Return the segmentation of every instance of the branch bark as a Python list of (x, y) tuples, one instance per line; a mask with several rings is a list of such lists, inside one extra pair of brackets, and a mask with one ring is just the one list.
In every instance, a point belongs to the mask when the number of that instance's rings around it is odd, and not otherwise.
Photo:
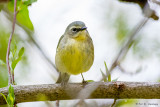
[[(89, 83), (85, 85), (83, 85), (80, 83), (70, 83), (63, 87), (62, 88), (60, 84), (52, 84), (32, 85), (19, 85), (13, 86), (14, 88), (16, 103), (28, 102), (41, 101), (47, 101), (64, 100), (83, 99), (82, 97), (83, 95), (85, 96), (90, 90), (93, 86), (93, 88), (98, 85), (98, 86), (90, 95), (87, 99), (106, 99), (110, 98), (123, 99), (160, 99), (160, 83), (156, 82), (152, 83), (148, 82), (104, 82), (92, 82), (94, 83)], [(5, 88), (0, 88), (0, 93), (3, 93), (6, 97), (8, 93), (8, 87), (3, 87)], [(1, 94), (0, 97), (0, 105), (7, 104)], [(82, 91), (84, 88), (88, 88), (88, 90), (84, 91)], [(80, 93), (81, 95), (78, 94)]]

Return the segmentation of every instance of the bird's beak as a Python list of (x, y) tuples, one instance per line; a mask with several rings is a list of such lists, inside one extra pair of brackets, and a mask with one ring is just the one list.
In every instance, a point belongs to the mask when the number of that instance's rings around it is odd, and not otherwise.
[(80, 30), (82, 31), (87, 29), (87, 27), (82, 27)]

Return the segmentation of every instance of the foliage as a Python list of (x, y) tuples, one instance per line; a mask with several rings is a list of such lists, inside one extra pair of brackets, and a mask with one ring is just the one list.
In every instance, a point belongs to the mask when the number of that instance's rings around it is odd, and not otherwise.
[[(13, 41), (12, 45), (11, 49), (12, 48), (10, 52), (10, 56), (9, 57), (11, 65), (10, 64), (11, 70), (11, 72), (14, 77), (14, 70), (19, 61), (22, 59), (22, 55), (24, 54), (24, 47), (20, 47), (22, 48), (18, 50), (17, 47), (17, 45), (15, 41), (14, 43)], [(13, 81), (14, 83), (15, 85), (15, 81)]]
[(129, 31), (128, 24), (126, 21), (126, 16), (125, 18), (124, 14), (120, 13), (121, 14), (118, 14), (115, 20), (114, 26), (116, 29), (116, 37), (119, 44), (120, 42), (120, 44), (124, 42), (126, 39), (128, 35), (127, 35)]
[[(25, 26), (24, 27), (29, 29), (33, 31), (34, 30), (33, 25), (29, 17), (28, 5), (30, 5), (34, 2), (36, 2), (36, 0), (17, 0), (17, 9), (18, 13), (17, 14), (17, 22), (21, 24), (21, 26)], [(7, 25), (2, 25), (4, 24), (0, 22), (1, 23), (0, 26), (0, 58), (1, 62), (7, 63), (6, 62), (6, 55), (8, 43), (9, 36), (10, 34), (5, 27)], [(13, 42), (11, 42), (11, 46), (12, 52), (10, 52), (10, 59), (11, 63), (10, 64), (12, 72), (13, 74), (13, 71), (15, 68), (18, 62), (21, 60), (23, 51), (24, 51), (24, 48), (22, 48), (18, 56), (18, 52), (19, 47), (16, 48), (18, 48), (16, 54), (17, 56), (15, 56), (11, 58), (12, 55), (15, 54), (13, 50), (15, 49), (13, 47), (12, 49)], [(6, 65), (5, 65), (1, 63), (0, 66), (0, 88), (3, 87), (7, 86), (8, 82), (8, 74)], [(0, 10), (4, 10), (8, 9), (10, 11), (6, 11), (9, 16), (13, 15), (14, 5), (14, 0), (11, 0), (3, 4), (0, 4)], [(17, 47), (19, 44), (21, 40), (22, 42), (21, 38), (18, 37), (18, 34), (14, 34), (13, 36), (13, 40), (16, 41)], [(24, 70), (25, 71), (24, 67), (26, 67), (26, 65), (27, 59), (26, 55), (24, 56), (23, 57), (23, 64), (21, 65), (23, 68), (23, 70), (21, 70), (23, 73), (23, 75), (20, 76), (23, 76), (24, 74)], [(21, 73), (20, 71), (19, 74)], [(6, 7), (7, 5), (7, 9)], [(10, 28), (9, 26), (8, 28)], [(12, 62), (11, 60), (12, 58)]]
[(9, 35), (9, 34), (3, 31), (6, 31), (1, 29), (0, 32), (0, 88), (3, 87), (7, 86), (8, 82), (8, 76), (6, 64), (6, 59), (5, 61), (6, 57), (7, 47)]
[(100, 69), (103, 79), (104, 82), (111, 82), (111, 81), (115, 82), (119, 79), (117, 78), (113, 80), (111, 80), (111, 74), (108, 69), (106, 62), (104, 61), (105, 68), (106, 74)]
[(22, 55), (24, 54), (24, 47), (23, 47), (19, 50), (18, 54), (16, 54), (17, 48), (16, 44), (14, 50), (11, 51), (12, 55), (11, 60), (12, 58), (11, 63), (11, 67), (14, 72), (14, 70), (18, 62), (22, 59)]
[(9, 107), (13, 107), (14, 106), (15, 100), (14, 89), (12, 85), (10, 85), (9, 88), (8, 92), (9, 90), (7, 97), (6, 99), (6, 96), (2, 93), (0, 93), (4, 98)]
[[(17, 17), (16, 17), (18, 22), (29, 29), (33, 31), (34, 29), (33, 25), (29, 17), (28, 5), (29, 5), (36, 1), (37, 0), (18, 0), (17, 3), (17, 8), (18, 14), (17, 12)], [(8, 10), (12, 12), (14, 11), (14, 0), (10, 0), (12, 1), (8, 2)]]
[[(10, 55), (11, 68), (11, 72), (13, 76), (14, 74), (14, 70), (18, 62), (22, 59), (22, 55), (24, 54), (24, 47), (22, 47), (18, 52), (17, 48), (16, 44), (15, 44), (13, 49), (11, 50)], [(2, 67), (6, 69), (7, 67), (6, 68), (6, 63), (2, 60), (0, 58), (0, 65), (1, 69)], [(2, 72), (3, 70), (2, 68), (1, 75), (4, 73)], [(8, 71), (4, 70), (5, 71), (7, 72)]]

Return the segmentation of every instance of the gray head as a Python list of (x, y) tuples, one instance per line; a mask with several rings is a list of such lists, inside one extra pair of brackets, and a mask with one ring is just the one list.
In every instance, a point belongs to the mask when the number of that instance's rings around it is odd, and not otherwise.
[(80, 33), (81, 32), (87, 29), (87, 28), (84, 23), (85, 22), (79, 21), (75, 21), (71, 23), (67, 26), (67, 27), (65, 31), (65, 34), (69, 35), (71, 37), (77, 37)]

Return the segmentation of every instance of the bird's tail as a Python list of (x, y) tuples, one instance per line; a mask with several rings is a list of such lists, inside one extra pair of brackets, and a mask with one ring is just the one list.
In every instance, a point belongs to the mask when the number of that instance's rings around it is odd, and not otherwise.
[(60, 71), (59, 76), (56, 83), (61, 83), (63, 85), (67, 84), (69, 80), (70, 76), (68, 73), (65, 73), (61, 72)]

